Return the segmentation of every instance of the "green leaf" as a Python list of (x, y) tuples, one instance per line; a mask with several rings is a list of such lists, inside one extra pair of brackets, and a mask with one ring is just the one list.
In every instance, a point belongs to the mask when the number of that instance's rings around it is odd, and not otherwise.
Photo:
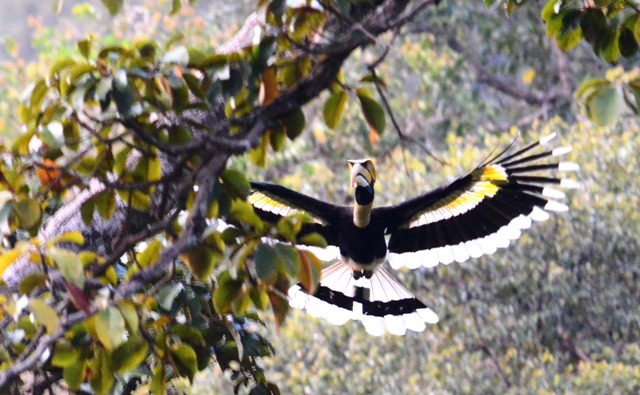
[(5, 270), (12, 264), (22, 255), (22, 251), (18, 249), (13, 249), (3, 252), (0, 256), (0, 277), (1, 279)]
[(92, 176), (94, 175), (97, 164), (96, 162), (96, 158), (91, 156), (84, 156), (80, 161), (75, 168), (81, 175)]
[(300, 269), (301, 260), (297, 249), (292, 246), (280, 243), (275, 245), (275, 250), (279, 257), (278, 262), (281, 263), (280, 270), (284, 269), (285, 273), (289, 277), (296, 277)]
[(91, 199), (87, 199), (84, 203), (83, 202), (80, 208), (81, 217), (85, 225), (89, 225), (92, 223), (95, 204), (95, 203), (94, 199), (90, 198)]
[(548, 38), (555, 37), (559, 33), (563, 26), (562, 22), (562, 18), (566, 13), (566, 9), (564, 12), (556, 13), (555, 6), (558, 0), (548, 0), (546, 4), (543, 8), (541, 14), (542, 19), (546, 25), (546, 30)]
[(218, 279), (219, 283), (213, 294), (213, 303), (214, 307), (219, 314), (225, 314), (231, 312), (231, 302), (240, 294), (243, 282), (244, 281), (232, 279), (226, 270)]
[(270, 130), (268, 134), (271, 147), (275, 152), (279, 152), (283, 150), (285, 146), (286, 142), (286, 133), (283, 127), (277, 127), (271, 130)]
[(619, 38), (619, 45), (620, 53), (624, 58), (629, 58), (635, 55), (639, 49), (639, 45), (636, 39), (634, 33), (630, 29), (626, 27), (622, 27), (620, 31)]
[(197, 371), (197, 359), (195, 351), (191, 347), (183, 343), (174, 345), (171, 349), (171, 354), (180, 375), (186, 375), (192, 382), (194, 376)]
[(566, 52), (572, 49), (579, 44), (582, 37), (581, 31), (582, 30), (578, 28), (570, 31), (564, 34), (556, 36), (556, 43), (560, 49)]
[(241, 71), (236, 68), (231, 68), (228, 79), (221, 81), (221, 85), (224, 96), (227, 98), (231, 97), (237, 94), (243, 86), (243, 75)]
[(295, 214), (285, 217), (281, 218), (278, 222), (276, 226), (278, 233), (286, 239), (291, 242), (295, 242), (297, 235), (300, 231), (302, 227), (305, 222), (309, 222), (308, 215), (304, 214)]
[(90, 55), (92, 43), (93, 40), (92, 40), (90, 36), (89, 38), (81, 40), (77, 42), (77, 46), (80, 53), (85, 59), (88, 59)]
[(188, 325), (177, 325), (172, 327), (169, 331), (170, 334), (175, 336), (179, 338), (182, 342), (191, 344), (191, 345), (199, 347), (205, 347), (205, 342), (204, 337), (200, 331), (192, 326)]
[(594, 9), (588, 9), (583, 12), (581, 23), (581, 27), (584, 39), (591, 44), (597, 54), (598, 54), (606, 41), (606, 37), (609, 35), (609, 31), (606, 18), (602, 10), (593, 8)]
[(264, 385), (259, 384), (255, 386), (250, 390), (249, 395), (272, 395), (272, 392), (268, 389), (263, 386)]
[(158, 261), (160, 257), (160, 253), (163, 247), (162, 243), (158, 239), (154, 239), (147, 243), (147, 246), (144, 251), (140, 252), (136, 254), (136, 260), (141, 267), (145, 268), (150, 266), (154, 264)]
[(55, 121), (48, 124), (42, 129), (41, 134), (41, 139), (48, 147), (56, 149), (62, 147), (60, 146), (64, 143), (63, 139), (64, 135), (63, 127), (59, 122)]
[(170, 15), (174, 16), (175, 15), (180, 11), (181, 7), (181, 0), (172, 0), (172, 7), (170, 13)]
[(286, 0), (272, 0), (269, 8), (272, 13), (276, 16), (280, 16), (283, 15), (286, 9)]
[(40, 221), (42, 217), (42, 212), (40, 204), (37, 200), (29, 198), (21, 198), (14, 206), (14, 211), (18, 218), (19, 224), (22, 229), (29, 230), (39, 225)]
[(227, 65), (229, 59), (229, 55), (223, 54), (212, 54), (204, 52), (199, 49), (193, 48), (188, 49), (189, 58), (189, 62), (188, 67), (200, 69), (209, 69), (218, 68)]
[(118, 194), (123, 201), (123, 202), (128, 203), (130, 202), (132, 208), (136, 209), (135, 210), (144, 212), (148, 211), (151, 204), (151, 197), (147, 194), (143, 192), (138, 190), (132, 191), (125, 191), (119, 190)]
[[(54, 63), (49, 69), (49, 80), (54, 80), (58, 73), (72, 65), (76, 65), (76, 61), (71, 58), (62, 58)], [(40, 102), (41, 97), (39, 92), (35, 97), (34, 94), (36, 91), (40, 91), (39, 86), (41, 82), (45, 88), (46, 86), (44, 80), (40, 80), (35, 87), (31, 97), (31, 102), (30, 106), (33, 107), (36, 102)], [(46, 90), (42, 91), (43, 96)]]
[(386, 126), (386, 119), (384, 111), (381, 105), (375, 101), (365, 89), (357, 89), (357, 95), (366, 121), (371, 131), (381, 136)]
[(617, 121), (622, 108), (623, 101), (619, 89), (613, 86), (598, 90), (589, 97), (586, 102), (587, 113), (589, 117), (596, 125), (601, 127), (610, 125)]
[(189, 105), (189, 90), (187, 86), (184, 82), (182, 78), (178, 78), (172, 73), (168, 79), (169, 85), (171, 89), (171, 93), (173, 100), (173, 109), (178, 112), (184, 111)]
[(113, 369), (117, 373), (125, 373), (133, 370), (146, 360), (148, 349), (148, 343), (143, 338), (132, 338), (123, 343), (114, 350), (111, 357)]
[(575, 95), (579, 100), (584, 101), (595, 92), (613, 86), (609, 80), (602, 78), (595, 78), (587, 80), (580, 85), (576, 91)]
[(260, 167), (264, 167), (266, 163), (267, 151), (269, 143), (268, 135), (263, 135), (261, 139), (260, 145), (252, 149), (249, 154), (249, 159), (255, 164)]
[(158, 154), (153, 154), (152, 156), (147, 158), (147, 181), (157, 181), (161, 179), (162, 175), (162, 170), (160, 158)]
[(602, 49), (602, 57), (610, 63), (614, 63), (618, 61), (621, 53), (619, 45), (619, 41), (621, 32), (620, 30), (616, 30), (613, 34), (608, 35), (606, 43)]
[(304, 114), (301, 109), (297, 109), (283, 117), (281, 121), (285, 128), (287, 137), (291, 140), (293, 140), (301, 134), (304, 129), (306, 122)]
[(103, 4), (108, 10), (111, 16), (114, 16), (118, 14), (123, 6), (124, 0), (101, 0)]
[(86, 367), (86, 363), (83, 359), (77, 358), (79, 359), (74, 360), (72, 364), (64, 367), (63, 372), (63, 376), (64, 382), (68, 385), (70, 390), (78, 390), (83, 382), (85, 377), (84, 376)]
[(582, 38), (582, 30), (580, 26), (582, 15), (581, 11), (570, 11), (562, 13), (562, 24), (560, 30), (556, 36), (556, 43), (561, 50), (565, 51), (569, 51), (579, 44)]
[(201, 245), (192, 248), (179, 255), (184, 262), (191, 270), (195, 277), (199, 280), (206, 281), (219, 259), (219, 255), (213, 249), (208, 246)]
[(333, 94), (329, 97), (325, 103), (323, 110), (323, 119), (325, 123), (330, 129), (334, 129), (338, 126), (343, 113), (346, 107), (348, 97), (348, 93), (344, 89)]
[(56, 343), (55, 350), (52, 354), (51, 364), (55, 367), (62, 367), (62, 368), (73, 365), (82, 358), (83, 350), (82, 348), (72, 346), (70, 342), (66, 339), (62, 339)]
[(576, 29), (580, 27), (582, 18), (582, 12), (577, 10), (573, 10), (568, 12), (562, 16), (562, 26), (560, 34), (564, 34)]
[(163, 365), (162, 361), (157, 361), (153, 370), (153, 375), (150, 384), (149, 383), (150, 392), (155, 395), (162, 395), (166, 394), (166, 372)]
[(36, 320), (44, 326), (46, 330), (47, 334), (52, 335), (56, 332), (59, 327), (60, 321), (58, 314), (49, 306), (44, 302), (40, 299), (31, 299), (29, 302), (30, 311), (32, 312)]
[(89, 367), (92, 371), (90, 382), (91, 386), (95, 393), (105, 395), (109, 393), (114, 381), (114, 374), (109, 355), (103, 350), (98, 349), (94, 358), (89, 363)]
[(105, 309), (100, 311), (95, 317), (95, 329), (99, 340), (107, 351), (111, 352), (125, 341), (125, 322), (122, 315), (117, 308), (109, 306)]
[(257, 309), (262, 310), (267, 309), (269, 302), (269, 298), (267, 292), (264, 290), (259, 290), (255, 288), (251, 288), (249, 291), (249, 296), (251, 300), (254, 304)]
[(116, 193), (113, 189), (108, 189), (94, 196), (95, 207), (102, 218), (108, 220), (114, 215), (116, 207)]
[(222, 172), (220, 177), (222, 181), (222, 184), (225, 190), (230, 197), (237, 197), (243, 199), (247, 197), (250, 191), (251, 187), (249, 182), (243, 174), (239, 171), (231, 169), (227, 169)]
[(113, 79), (112, 88), (112, 96), (116, 104), (116, 108), (121, 115), (127, 116), (132, 114), (133, 105), (136, 99), (133, 89), (129, 85), (126, 78), (126, 73), (121, 70), (116, 73), (116, 78)]
[(126, 168), (127, 159), (132, 150), (132, 147), (125, 147), (116, 154), (114, 163), (113, 168), (114, 173), (119, 177), (122, 175)]
[(255, 266), (258, 277), (267, 282), (268, 282), (272, 279), (276, 272), (276, 268), (280, 262), (280, 257), (273, 246), (266, 244), (261, 244), (257, 249), (255, 255)]
[(68, 243), (72, 243), (81, 247), (84, 243), (84, 236), (78, 231), (68, 231), (60, 235), (54, 237), (49, 240), (49, 244)]
[(233, 201), (228, 217), (231, 222), (239, 222), (251, 226), (255, 227), (257, 229), (261, 229), (263, 225), (261, 220), (254, 211), (253, 206), (249, 203), (245, 201), (237, 199)]
[(126, 326), (130, 337), (139, 334), (139, 318), (138, 313), (135, 307), (132, 302), (123, 301), (116, 305), (125, 320)]
[(318, 233), (314, 232), (305, 235), (300, 238), (299, 237), (298, 243), (310, 246), (314, 246), (318, 247), (323, 248), (327, 247), (327, 243), (323, 236)]
[(192, 74), (190, 73), (185, 73), (183, 76), (185, 82), (190, 92), (195, 96), (200, 99), (205, 100), (205, 93), (202, 86), (202, 81)]
[(177, 283), (173, 284), (170, 284), (160, 289), (157, 295), (159, 305), (166, 311), (171, 311), (173, 307), (174, 302), (184, 289), (184, 285), (181, 283)]
[[(20, 294), (26, 295), (30, 293), (35, 289), (45, 284), (48, 277), (42, 273), (38, 272), (33, 274), (28, 275), (22, 279), (19, 285), (19, 290)], [(2, 276), (2, 270), (0, 270), (0, 279)]]
[(79, 255), (71, 251), (67, 250), (54, 248), (50, 251), (49, 255), (53, 260), (63, 276), (67, 281), (74, 284), (80, 289), (84, 288), (85, 276), (83, 266)]

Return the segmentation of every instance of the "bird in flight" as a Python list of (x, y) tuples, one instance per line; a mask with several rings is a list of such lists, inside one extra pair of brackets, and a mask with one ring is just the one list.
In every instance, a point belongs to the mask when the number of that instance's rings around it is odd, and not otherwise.
[(360, 320), (369, 334), (379, 336), (386, 332), (402, 336), (409, 330), (420, 332), (439, 321), (437, 314), (419, 300), (381, 265), (388, 261), (393, 269), (427, 267), (464, 261), (493, 253), (499, 248), (505, 248), (535, 221), (543, 221), (549, 218), (548, 212), (562, 212), (569, 209), (566, 205), (557, 201), (566, 195), (556, 187), (572, 189), (579, 185), (573, 180), (558, 178), (556, 171), (576, 171), (579, 165), (554, 159), (571, 151), (571, 147), (543, 148), (555, 137), (555, 133), (512, 153), (512, 146), (486, 160), (469, 173), (444, 186), (393, 206), (374, 207), (376, 173), (374, 164), (370, 159), (349, 161), (351, 172), (350, 186), (354, 189), (354, 206), (339, 206), (316, 199), (275, 184), (251, 182), (252, 190), (249, 200), (257, 214), (265, 221), (275, 223), (282, 217), (302, 212), (311, 216), (314, 222), (304, 224), (300, 234), (316, 232), (324, 237), (329, 247), (339, 248), (337, 261), (322, 271), (320, 284), (312, 295), (300, 284), (291, 287), (288, 294), (291, 307), (307, 310), (311, 316), (323, 318), (339, 326), (350, 320)]

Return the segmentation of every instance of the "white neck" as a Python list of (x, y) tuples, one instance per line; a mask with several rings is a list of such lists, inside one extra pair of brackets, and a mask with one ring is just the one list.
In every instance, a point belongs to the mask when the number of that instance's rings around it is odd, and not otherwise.
[(355, 225), (360, 228), (363, 228), (369, 225), (370, 220), (370, 216), (372, 205), (372, 203), (363, 206), (356, 203), (354, 208), (354, 212), (353, 219)]

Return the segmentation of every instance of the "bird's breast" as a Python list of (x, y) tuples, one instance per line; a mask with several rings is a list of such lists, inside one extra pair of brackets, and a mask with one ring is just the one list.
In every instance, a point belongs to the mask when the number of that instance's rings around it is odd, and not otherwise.
[(346, 262), (358, 270), (368, 270), (384, 262), (387, 254), (387, 246), (384, 234), (384, 229), (373, 218), (368, 226), (361, 228), (354, 225), (353, 222), (347, 222), (341, 227), (340, 238), (340, 252)]

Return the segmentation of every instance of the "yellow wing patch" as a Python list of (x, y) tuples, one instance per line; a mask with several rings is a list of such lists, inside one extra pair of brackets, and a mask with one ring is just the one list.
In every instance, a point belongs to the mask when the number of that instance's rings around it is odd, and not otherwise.
[(494, 165), (490, 166), (484, 167), (478, 169), (473, 172), (474, 180), (477, 176), (480, 180), (493, 181), (502, 181), (506, 182), (508, 179), (507, 173), (503, 167), (498, 165)]
[[(305, 211), (294, 207), (288, 204), (287, 202), (276, 199), (261, 192), (255, 191), (248, 198), (249, 203), (253, 205), (255, 208), (281, 216), (287, 216), (300, 213), (305, 213), (310, 214)], [(312, 215), (312, 217), (315, 223), (322, 223), (322, 221)]]
[(508, 176), (504, 168), (498, 165), (493, 165), (476, 169), (471, 173), (472, 177), (472, 184), (465, 189), (461, 189), (453, 192), (452, 194), (438, 202), (428, 210), (417, 215), (413, 219), (409, 227), (416, 227), (439, 221), (445, 220), (462, 214), (474, 208), (484, 199), (493, 197), (500, 188), (500, 184), (508, 182)]

